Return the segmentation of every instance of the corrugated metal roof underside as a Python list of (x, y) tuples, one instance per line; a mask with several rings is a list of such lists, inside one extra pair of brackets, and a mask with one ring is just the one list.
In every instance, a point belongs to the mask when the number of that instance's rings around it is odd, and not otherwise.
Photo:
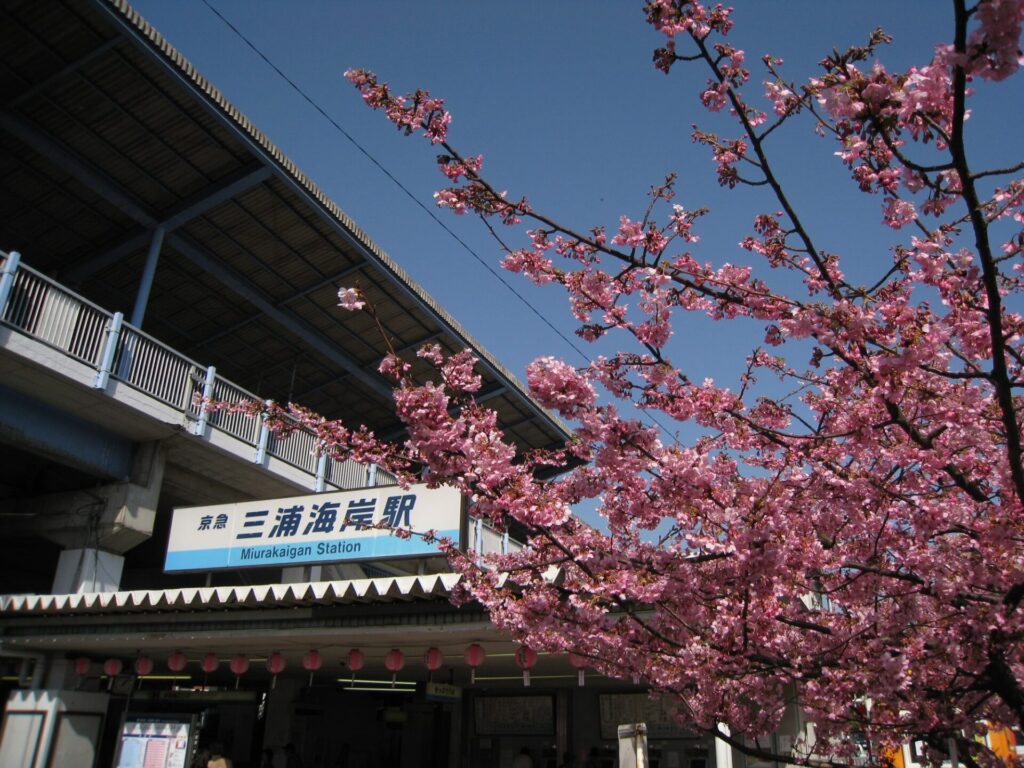
[[(295, 401), (325, 415), (387, 432), (400, 430), (386, 392), (370, 384), (387, 346), (368, 316), (337, 311), (336, 288), (357, 283), (377, 306), (385, 330), (396, 348), (408, 351), (434, 341), (450, 353), (471, 345), (483, 359), (484, 391), (505, 428), (523, 448), (558, 445), (569, 431), (530, 399), (523, 388), (339, 208), (125, 2), (101, 0), (41, 3), (0, 1), (0, 242), (3, 249), (20, 250), (26, 263), (58, 278), (101, 306), (130, 315), (154, 224), (171, 221), (146, 312), (145, 330), (202, 364), (216, 363), (219, 373), (264, 398)], [(421, 381), (431, 374), (424, 362), (416, 361), (413, 374)], [(343, 364), (314, 339), (324, 340), (349, 361)]]

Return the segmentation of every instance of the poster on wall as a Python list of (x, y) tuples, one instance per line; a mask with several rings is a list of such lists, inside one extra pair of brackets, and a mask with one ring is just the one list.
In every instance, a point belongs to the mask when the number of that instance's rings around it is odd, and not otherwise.
[(475, 730), (478, 735), (554, 735), (554, 710), (553, 697), (546, 695), (527, 696), (477, 697), (475, 701)]
[(461, 545), (464, 531), (463, 498), (457, 489), (448, 487), (432, 488), (419, 484), (404, 488), (393, 486), (313, 494), (304, 496), (174, 509), (164, 568), (165, 572), (200, 571), (428, 556), (439, 555), (437, 544), (421, 535), (431, 531), (437, 537), (445, 537)]
[(641, 723), (647, 724), (649, 738), (668, 739), (689, 739), (698, 738), (698, 734), (682, 727), (675, 718), (669, 702), (662, 698), (653, 698), (645, 693), (625, 693), (621, 694), (603, 694), (599, 696), (599, 713), (602, 739), (617, 739), (617, 729), (620, 724)]
[(195, 717), (188, 715), (148, 715), (126, 716), (122, 724), (114, 768), (188, 768), (195, 728)]

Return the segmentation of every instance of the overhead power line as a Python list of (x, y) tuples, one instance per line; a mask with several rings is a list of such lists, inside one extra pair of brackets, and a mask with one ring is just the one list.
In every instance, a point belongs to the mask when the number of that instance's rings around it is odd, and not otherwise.
[[(480, 264), (553, 332), (589, 364), (593, 360), (558, 328), (554, 325), (524, 296), (509, 283), (488, 261), (483, 258), (428, 207), (364, 147), (314, 99), (279, 67), (237, 27), (207, 0), (202, 0), (203, 4), (227, 26), (234, 34), (334, 128), (408, 197), (418, 207)], [(651, 413), (642, 411), (642, 415), (651, 420), (670, 437), (674, 438), (670, 431)]]

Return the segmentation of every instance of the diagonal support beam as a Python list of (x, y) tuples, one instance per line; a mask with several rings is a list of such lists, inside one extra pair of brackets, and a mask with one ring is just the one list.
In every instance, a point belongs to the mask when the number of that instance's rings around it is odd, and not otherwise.
[(183, 202), (161, 220), (160, 225), (169, 232), (181, 226), (236, 196), (269, 179), (272, 174), (271, 169), (261, 164), (255, 167), (250, 166), (228, 176), (213, 186), (203, 190), (192, 198)]
[[(218, 184), (187, 200), (167, 214), (159, 221), (158, 226), (169, 232), (202, 215), (237, 195), (271, 178), (271, 172), (265, 165), (254, 168), (249, 167), (227, 177)], [(151, 233), (145, 232), (128, 238), (108, 249), (94, 255), (67, 271), (62, 277), (68, 283), (79, 283), (112, 265), (127, 255), (143, 248), (151, 239)]]
[(208, 273), (233, 292), (252, 304), (266, 316), (295, 335), (325, 357), (346, 370), (355, 378), (388, 400), (392, 399), (392, 387), (383, 377), (366, 372), (357, 361), (344, 352), (332, 341), (289, 312), (275, 306), (274, 302), (261, 289), (235, 270), (217, 259), (184, 235), (178, 234), (169, 237), (169, 244), (183, 256)]
[[(408, 283), (407, 278), (352, 232), (323, 199), (318, 197), (271, 154), (255, 132), (243, 129), (215, 100), (201, 96), (196, 100), (209, 115), (249, 147), (256, 157), (265, 157), (280, 181), (308, 202), (323, 222), (347, 242), (369, 263), (376, 264), (392, 278), (392, 284), (442, 327), (448, 328), (461, 345), (483, 351), (436, 306)], [(92, 0), (93, 4), (105, 13), (135, 47), (189, 92), (197, 93), (195, 82), (148, 40), (138, 34), (137, 27), (106, 0)], [(532, 412), (535, 419), (567, 438), (573, 433), (549, 414), (523, 390), (514, 387), (521, 396), (523, 405)], [(507, 382), (510, 376), (485, 352), (481, 357), (481, 365), (489, 369), (496, 378)]]
[[(366, 267), (367, 263), (361, 261), (314, 284), (276, 303), (275, 307), (282, 308), (326, 286), (343, 279), (349, 275), (360, 271)], [(260, 319), (261, 314), (253, 314), (239, 321), (217, 333), (207, 337), (197, 344), (195, 349), (201, 349), (207, 347), (225, 337), (232, 335), (240, 328)]]
[[(176, 234), (168, 237), (169, 244), (182, 255), (216, 278), (224, 285), (254, 305), (265, 315), (292, 333), (375, 392), (389, 401), (392, 397), (392, 387), (383, 377), (366, 372), (356, 360), (341, 350), (336, 344), (290, 312), (277, 308), (262, 290), (183, 235)], [(160, 227), (160, 219), (143, 206), (116, 182), (77, 155), (73, 150), (18, 117), (5, 112), (0, 112), (0, 127), (57, 165), (147, 229)]]
[[(304, 403), (307, 398), (319, 392), (323, 389), (332, 384), (340, 382), (344, 380), (344, 376), (334, 377), (320, 384), (311, 387), (297, 394), (292, 398), (294, 402)], [(436, 331), (414, 342), (395, 349), (396, 354), (401, 355), (412, 350), (417, 349), (431, 341), (438, 339), (444, 336), (444, 331)]]
[(0, 111), (0, 128), (16, 138), (94, 191), (131, 219), (149, 229), (159, 226), (158, 218), (143, 206), (110, 177), (83, 159), (68, 146), (42, 132), (30, 123), (8, 111)]

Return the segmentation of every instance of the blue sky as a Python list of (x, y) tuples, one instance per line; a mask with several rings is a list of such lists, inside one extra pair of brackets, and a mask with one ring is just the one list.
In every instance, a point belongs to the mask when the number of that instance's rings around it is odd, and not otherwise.
[[(513, 195), (527, 194), (536, 207), (582, 230), (601, 223), (613, 230), (622, 214), (637, 218), (645, 210), (647, 190), (671, 171), (680, 174), (679, 201), (688, 208), (709, 206), (696, 256), (718, 263), (751, 261), (735, 244), (749, 231), (753, 213), (778, 208), (758, 190), (721, 191), (707, 152), (690, 141), (691, 123), (735, 133), (701, 109), (696, 97), (707, 76), (696, 67), (677, 66), (669, 77), (653, 69), (650, 52), (663, 40), (643, 23), (642, 3), (622, 0), (524, 0), (518, 3), (339, 0), (302, 3), (264, 0), (209, 0), (421, 202), (432, 209), (432, 192), (443, 184), (433, 161), (435, 152), (424, 140), (401, 137), (380, 114), (369, 111), (341, 75), (349, 66), (371, 69), (401, 92), (421, 87), (445, 98), (455, 117), (449, 138), (462, 153), (484, 153), (486, 176)], [(135, 7), (150, 21), (495, 355), (520, 377), (531, 359), (549, 354), (579, 365), (585, 361), (241, 41), (201, 0), (136, 0)], [(763, 80), (759, 59), (766, 51), (786, 59), (785, 70), (797, 83), (818, 72), (816, 62), (835, 48), (863, 42), (874, 27), (881, 25), (897, 39), (881, 56), (890, 70), (927, 62), (936, 43), (949, 39), (950, 4), (926, 0), (839, 2), (758, 0), (736, 3), (733, 44), (746, 50), (754, 83)], [(772, 141), (781, 170), (820, 247), (846, 256), (846, 274), (868, 278), (888, 262), (892, 245), (910, 236), (885, 230), (880, 223), (880, 199), (855, 192), (831, 142), (817, 138), (806, 119)], [(731, 382), (764, 332), (749, 325), (734, 327), (688, 318), (677, 325), (670, 354), (692, 378)], [(990, 161), (1006, 164), (1019, 159), (1024, 77), (1018, 77), (998, 100), (988, 98), (989, 89), (981, 86), (970, 128)], [(574, 325), (558, 288), (537, 289), (512, 274), (504, 277), (576, 345), (591, 355), (595, 350), (572, 336)], [(439, 210), (440, 219), (494, 268), (500, 252), (478, 221)]]

